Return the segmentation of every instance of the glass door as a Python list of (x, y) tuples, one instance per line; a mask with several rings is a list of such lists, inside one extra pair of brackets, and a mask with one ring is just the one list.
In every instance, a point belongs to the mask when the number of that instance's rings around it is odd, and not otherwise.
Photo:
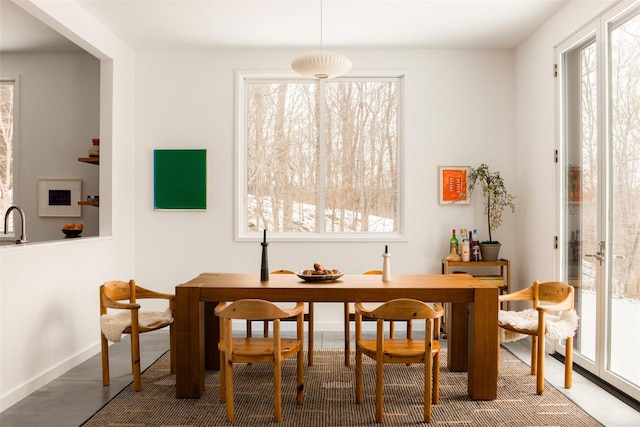
[(633, 8), (611, 11), (560, 52), (562, 107), (563, 218), (562, 222), (564, 249), (562, 256), (563, 278), (576, 287), (576, 310), (581, 319), (574, 343), (575, 362), (635, 398), (640, 398), (640, 246), (640, 5)]

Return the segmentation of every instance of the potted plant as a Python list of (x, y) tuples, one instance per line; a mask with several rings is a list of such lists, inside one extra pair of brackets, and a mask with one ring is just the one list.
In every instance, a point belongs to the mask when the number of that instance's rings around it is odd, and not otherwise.
[(476, 168), (472, 168), (468, 178), (468, 191), (465, 197), (470, 197), (474, 190), (479, 186), (482, 188), (482, 195), (485, 209), (484, 212), (487, 217), (487, 222), (489, 239), (480, 243), (481, 256), (483, 261), (494, 261), (498, 259), (498, 254), (501, 246), (500, 242), (493, 240), (492, 231), (496, 230), (502, 223), (502, 215), (505, 208), (510, 208), (512, 212), (515, 212), (514, 196), (508, 192), (499, 171), (491, 172), (486, 164), (483, 163)]

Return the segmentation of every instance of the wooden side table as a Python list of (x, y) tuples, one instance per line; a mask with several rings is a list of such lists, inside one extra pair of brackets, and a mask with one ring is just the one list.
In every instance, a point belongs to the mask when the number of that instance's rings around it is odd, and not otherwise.
[(463, 267), (467, 268), (480, 267), (500, 267), (500, 274), (488, 276), (486, 275), (474, 276), (482, 281), (488, 283), (495, 283), (500, 289), (501, 293), (511, 293), (510, 265), (510, 261), (506, 259), (502, 259), (494, 261), (472, 261), (468, 262), (458, 261), (450, 261), (446, 259), (442, 259), (442, 274), (449, 274), (453, 271), (450, 271), (451, 267)]

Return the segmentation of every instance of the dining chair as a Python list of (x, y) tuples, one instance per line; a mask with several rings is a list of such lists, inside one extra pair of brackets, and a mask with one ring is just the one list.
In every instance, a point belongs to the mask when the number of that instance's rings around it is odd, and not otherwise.
[[(222, 302), (215, 308), (215, 314), (220, 317), (220, 339), (218, 348), (221, 353), (220, 368), (221, 401), (226, 403), (226, 421), (234, 421), (233, 363), (272, 363), (274, 376), (274, 417), (277, 422), (282, 420), (282, 360), (297, 354), (296, 385), (297, 394), (296, 398), (297, 404), (303, 404), (304, 398), (304, 391), (303, 316), (304, 304), (299, 301), (293, 309), (286, 310), (266, 300), (254, 299), (243, 299), (230, 303)], [(273, 322), (273, 338), (260, 337), (232, 338), (232, 319), (267, 321)], [(297, 329), (296, 339), (281, 339), (281, 320), (294, 317), (297, 323)]]
[[(345, 366), (351, 366), (350, 363), (350, 326), (351, 322), (355, 322), (355, 311), (351, 302), (345, 302), (344, 305), (344, 359)], [(361, 273), (365, 275), (382, 275), (382, 270), (369, 270)], [(389, 332), (390, 338), (393, 338), (395, 334), (395, 324), (391, 320)], [(411, 331), (411, 323), (407, 322), (407, 332), (410, 337)], [(378, 306), (378, 303), (374, 306)]]
[[(168, 326), (170, 331), (170, 372), (175, 373), (176, 364), (175, 349), (175, 336), (172, 325), (175, 295), (156, 292), (136, 285), (134, 279), (128, 282), (120, 281), (109, 281), (100, 286), (99, 294), (100, 298), (101, 350), (103, 386), (110, 385), (109, 358), (109, 341), (116, 342), (121, 341), (121, 334), (129, 334), (131, 338), (131, 353), (132, 371), (134, 379), (134, 389), (139, 392), (142, 388), (140, 366), (140, 334), (161, 329)], [(137, 301), (143, 299), (161, 299), (168, 300), (168, 307), (164, 312), (154, 311), (140, 311), (141, 306)], [(118, 310), (115, 315), (109, 310)]]
[(536, 375), (536, 394), (543, 394), (544, 384), (545, 337), (555, 340), (565, 339), (565, 359), (564, 388), (572, 388), (572, 355), (573, 339), (579, 323), (579, 318), (574, 308), (574, 287), (562, 282), (543, 282), (535, 281), (532, 286), (512, 293), (499, 296), (499, 301), (531, 301), (532, 308), (520, 311), (500, 310), (498, 320), (501, 342), (515, 341), (531, 335), (531, 375)]
[[(369, 308), (365, 307), (359, 302), (355, 303), (356, 319), (356, 404), (363, 404), (363, 372), (362, 355), (368, 356), (375, 361), (376, 373), (375, 420), (379, 423), (383, 421), (384, 363), (408, 364), (417, 363), (424, 363), (424, 398), (423, 417), (425, 422), (430, 422), (432, 417), (430, 405), (439, 403), (439, 384), (440, 344), (437, 338), (439, 327), (439, 319), (444, 315), (444, 310), (441, 304), (430, 305), (418, 300), (401, 298), (391, 300), (377, 307)], [(406, 321), (425, 319), (425, 339), (401, 338), (385, 338), (384, 324), (386, 320)], [(376, 337), (372, 339), (362, 339), (362, 322), (363, 318), (368, 318), (376, 321)]]
[[(314, 303), (312, 302), (305, 303), (304, 317), (304, 321), (307, 322), (308, 330), (307, 360), (309, 366), (313, 365), (314, 333)], [(263, 337), (269, 337), (269, 321), (263, 321)], [(271, 271), (270, 274), (295, 274), (294, 271), (283, 269)], [(246, 324), (247, 336), (252, 337), (252, 321), (247, 320)], [(296, 318), (289, 318), (287, 319), (282, 319), (282, 321), (292, 321)]]

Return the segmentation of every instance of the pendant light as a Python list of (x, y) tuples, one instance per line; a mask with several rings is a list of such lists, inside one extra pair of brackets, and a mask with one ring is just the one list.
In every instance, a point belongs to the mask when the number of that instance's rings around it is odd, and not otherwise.
[(335, 52), (323, 50), (323, 6), (321, 0), (320, 5), (320, 50), (312, 51), (297, 57), (292, 61), (291, 68), (297, 73), (307, 77), (312, 77), (318, 79), (325, 79), (337, 77), (344, 74), (350, 70), (352, 65), (351, 61), (345, 56)]

